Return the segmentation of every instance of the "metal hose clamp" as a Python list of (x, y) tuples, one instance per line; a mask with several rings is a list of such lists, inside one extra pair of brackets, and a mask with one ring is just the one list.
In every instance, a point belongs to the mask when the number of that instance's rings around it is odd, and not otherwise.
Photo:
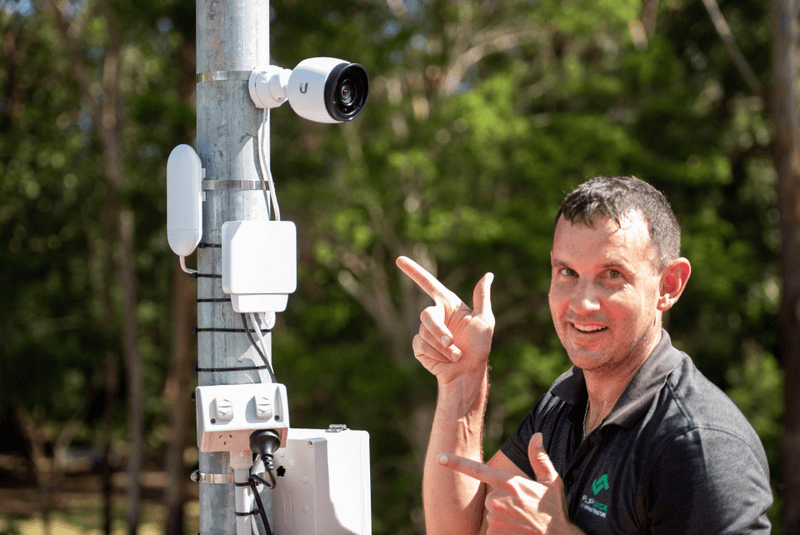
[(196, 76), (196, 83), (219, 81), (248, 81), (251, 73), (251, 71), (212, 71), (214, 72), (198, 73)]
[(197, 483), (216, 484), (234, 484), (234, 473), (216, 474), (201, 473), (199, 469), (196, 470), (191, 473), (191, 480)]

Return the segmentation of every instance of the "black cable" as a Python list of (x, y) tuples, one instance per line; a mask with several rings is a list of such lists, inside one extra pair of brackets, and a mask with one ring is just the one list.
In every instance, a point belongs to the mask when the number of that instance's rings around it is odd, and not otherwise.
[(246, 330), (248, 329), (228, 328), (208, 328), (192, 327), (191, 330), (192, 333), (209, 332), (225, 332), (229, 333), (248, 332), (255, 332)]
[(233, 372), (250, 371), (266, 369), (268, 368), (265, 366), (244, 366), (238, 367), (216, 368), (201, 368), (196, 366), (192, 366), (192, 372)]
[(270, 489), (274, 489), (276, 485), (276, 480), (274, 475), (271, 469), (268, 473), (270, 477), (271, 482), (268, 482), (256, 474), (252, 474), (251, 477), (268, 488)]
[(256, 482), (257, 479), (263, 481), (261, 478), (252, 474), (249, 479), (251, 489), (255, 497), (258, 506), (258, 510), (261, 516), (267, 535), (273, 535), (266, 516), (264, 507), (262, 502), (261, 497), (257, 489)]
[[(243, 324), (247, 335), (252, 345), (257, 351), (262, 358), (268, 372), (273, 383), (278, 383), (273, 370), (268, 360), (265, 355), (252, 336), (244, 313), (241, 314)], [(254, 325), (255, 328), (260, 328), (256, 325)]]

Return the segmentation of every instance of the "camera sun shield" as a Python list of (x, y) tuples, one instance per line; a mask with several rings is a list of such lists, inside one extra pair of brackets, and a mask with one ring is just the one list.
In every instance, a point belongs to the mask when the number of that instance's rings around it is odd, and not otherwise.
[(361, 65), (354, 63), (343, 63), (336, 66), (329, 75), (326, 81), (324, 92), (324, 99), (328, 113), (332, 117), (341, 121), (350, 121), (361, 112), (367, 100), (369, 84), (366, 71)]

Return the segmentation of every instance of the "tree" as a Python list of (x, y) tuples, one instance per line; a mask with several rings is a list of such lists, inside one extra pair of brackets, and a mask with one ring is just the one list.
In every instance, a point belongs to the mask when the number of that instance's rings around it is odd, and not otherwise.
[[(273, 331), (275, 374), (289, 389), (293, 426), (322, 428), (339, 421), (371, 433), (374, 533), (421, 533), (420, 475), (436, 384), (413, 359), (409, 345), (427, 300), (394, 267), (397, 254), (412, 255), (466, 299), (484, 271), (494, 271), (493, 302), (498, 322), (492, 357), (492, 389), (486, 428), (485, 451), (494, 452), (552, 380), (570, 364), (553, 331), (547, 304), (552, 220), (562, 195), (583, 179), (600, 174), (635, 174), (668, 194), (684, 227), (684, 250), (695, 268), (690, 286), (667, 323), (675, 343), (691, 354), (704, 373), (728, 391), (756, 426), (768, 451), (777, 490), (780, 468), (781, 373), (775, 355), (781, 355), (776, 329), (780, 300), (777, 174), (773, 156), (779, 143), (768, 122), (773, 111), (741, 74), (701, 2), (597, 1), (579, 3), (471, 0), (404, 2), (272, 2), (272, 62), (290, 68), (305, 57), (327, 55), (359, 62), (367, 68), (373, 87), (363, 115), (347, 125), (321, 125), (297, 119), (288, 107), (272, 110), (272, 163), (284, 219), (298, 223), (300, 284)], [(168, 464), (173, 483), (180, 482), (181, 421), (191, 429), (185, 410), (188, 305), (178, 288), (189, 279), (177, 270), (165, 238), (165, 161), (171, 148), (194, 138), (194, 2), (59, 3), (80, 61), (75, 67), (53, 11), (33, 2), (27, 12), (0, 1), (0, 194), (0, 271), (7, 282), (0, 318), (0, 406), (20, 409), (33, 418), (37, 441), (53, 444), (77, 417), (73, 443), (120, 447), (129, 416), (118, 406), (96, 400), (131, 400), (122, 362), (125, 329), (118, 251), (120, 211), (134, 213), (130, 264), (136, 276), (136, 340), (142, 367), (144, 449), (151, 463)], [(775, 67), (768, 61), (772, 37), (768, 8), (758, 3), (729, 0), (718, 6), (742, 57), (747, 59), (757, 82), (766, 86)], [(105, 128), (93, 105), (116, 116), (122, 188), (108, 182)], [(180, 531), (180, 497), (170, 502), (169, 532)], [(89, 94), (74, 70), (85, 65)], [(117, 93), (105, 88), (118, 67)], [(110, 17), (120, 22), (117, 36), (110, 36)]]
[[(157, 392), (163, 389), (167, 361), (159, 353), (160, 339), (168, 340), (168, 330), (157, 323), (166, 313), (169, 290), (162, 266), (172, 265), (163, 235), (164, 200), (161, 156), (179, 128), (183, 136), (194, 115), (171, 86), (183, 83), (170, 73), (182, 58), (167, 37), (168, 28), (162, 7), (122, 2), (109, 3), (17, 4), (3, 1), (0, 15), (6, 49), (13, 52), (2, 59), (11, 68), (0, 76), (3, 94), (12, 96), (8, 115), (2, 105), (0, 159), (3, 170), (2, 186), (12, 200), (4, 206), (2, 225), (4, 265), (18, 285), (3, 316), (3, 352), (17, 358), (4, 365), (8, 390), (3, 402), (36, 416), (37, 436), (48, 443), (73, 418), (79, 418), (78, 430), (71, 435), (82, 445), (103, 445), (107, 453), (121, 446), (116, 431), (121, 422), (131, 422), (130, 472), (129, 529), (134, 531), (138, 522), (138, 472), (147, 445), (142, 441), (146, 421), (151, 429), (160, 417)], [(121, 382), (123, 395), (129, 402), (130, 417), (119, 419), (116, 404), (120, 354), (126, 354), (127, 370)], [(144, 291), (136, 292), (134, 272), (144, 273)], [(153, 108), (153, 93), (161, 116), (146, 116)], [(110, 471), (105, 492), (110, 506)], [(106, 530), (110, 531), (110, 510), (107, 506)], [(148, 213), (147, 218), (134, 218), (134, 213)], [(140, 361), (150, 373), (143, 377)]]
[[(392, 419), (400, 429), (379, 452), (406, 443), (408, 470), (419, 471), (434, 394), (428, 379), (412, 366), (409, 344), (425, 300), (399, 277), (392, 261), (397, 254), (411, 254), (465, 298), (484, 270), (497, 274), (492, 297), (499, 320), (492, 357), (493, 383), (487, 426), (487, 451), (494, 451), (567, 362), (549, 325), (546, 296), (552, 220), (562, 194), (583, 179), (598, 174), (636, 174), (668, 193), (685, 228), (685, 254), (692, 259), (696, 273), (677, 314), (667, 320), (676, 343), (693, 355), (703, 371), (724, 388), (740, 388), (754, 376), (741, 372), (752, 357), (767, 371), (776, 351), (775, 332), (762, 327), (775, 319), (773, 283), (777, 244), (765, 239), (773, 225), (767, 216), (776, 203), (770, 187), (769, 137), (763, 110), (749, 96), (706, 14), (688, 5), (662, 6), (655, 25), (652, 1), (641, 15), (627, 2), (565, 6), (558, 2), (492, 4), (488, 2), (426, 3), (411, 8), (394, 5), (360, 7), (277, 6), (273, 36), (290, 29), (300, 46), (272, 51), (287, 66), (327, 44), (326, 53), (347, 57), (354, 48), (373, 77), (373, 91), (363, 116), (339, 131), (285, 119), (279, 110), (273, 113), (274, 168), (285, 213), (302, 224), (304, 279), (310, 290), (292, 297), (285, 330), (275, 335), (277, 367), (287, 352), (286, 384), (301, 384), (308, 401), (294, 389), (293, 410), (311, 413), (330, 407), (337, 393), (325, 383), (352, 385), (358, 393), (373, 388), (361, 384), (358, 361), (371, 369), (370, 379), (405, 408), (379, 417), (374, 407), (363, 417)], [(736, 31), (753, 35), (742, 48), (757, 59), (768, 52), (769, 41), (760, 30), (767, 11), (739, 4)], [(331, 370), (313, 382), (298, 376), (316, 363), (342, 368), (343, 377)], [(352, 418), (358, 411), (343, 401), (339, 412)], [(777, 391), (772, 387), (768, 407), (773, 411)], [(774, 443), (766, 444), (775, 467)], [(354, 335), (365, 353), (358, 358)], [(298, 21), (319, 20), (318, 28)], [(367, 319), (377, 330), (364, 330)]]
[(779, 314), (780, 343), (782, 360), (786, 376), (785, 405), (786, 409), (783, 448), (783, 476), (785, 486), (785, 528), (788, 533), (800, 531), (800, 476), (792, 468), (800, 462), (800, 396), (787, 385), (792, 385), (800, 375), (800, 121), (798, 117), (798, 65), (797, 56), (798, 34), (797, 24), (798, 4), (792, 0), (774, 0), (772, 4), (772, 22), (774, 39), (773, 64), (774, 81), (770, 109), (775, 130), (774, 154), (780, 210), (782, 302)]

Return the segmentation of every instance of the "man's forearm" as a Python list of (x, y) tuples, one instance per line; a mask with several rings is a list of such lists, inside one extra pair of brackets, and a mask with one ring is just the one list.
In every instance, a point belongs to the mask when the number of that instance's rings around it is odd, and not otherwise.
[(450, 452), (482, 463), (482, 430), (488, 392), (488, 370), (480, 377), (462, 378), (444, 385), (440, 384), (436, 410), (426, 457), (423, 484), (423, 498), (427, 531), (428, 535), (469, 535), (479, 533), (484, 513), (484, 486), (475, 480), (441, 466), (438, 461), (439, 454)]

